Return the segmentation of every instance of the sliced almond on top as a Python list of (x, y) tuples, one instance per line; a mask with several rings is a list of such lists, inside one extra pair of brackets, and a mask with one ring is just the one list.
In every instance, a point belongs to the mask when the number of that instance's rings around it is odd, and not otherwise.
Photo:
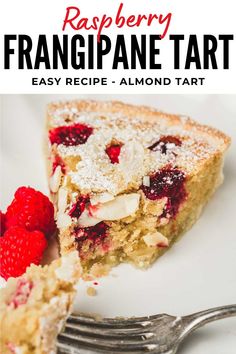
[(127, 184), (129, 183), (134, 176), (138, 176), (143, 173), (144, 159), (145, 154), (144, 149), (141, 143), (138, 142), (133, 140), (128, 142), (121, 147), (121, 151), (119, 157), (119, 164), (117, 165), (117, 169), (121, 172)]
[(49, 184), (50, 190), (54, 193), (56, 193), (58, 191), (61, 181), (62, 175), (61, 166), (58, 165), (55, 170), (53, 174), (50, 178), (49, 180)]
[(169, 243), (168, 239), (162, 234), (160, 232), (156, 232), (154, 233), (145, 235), (144, 237), (143, 235), (143, 239), (147, 246), (154, 247), (152, 246), (164, 247), (168, 247)]
[(90, 197), (90, 201), (91, 205), (95, 205), (99, 203), (105, 203), (114, 199), (115, 197), (111, 193), (105, 192), (103, 193), (99, 193), (101, 194), (94, 195)]
[(86, 227), (93, 226), (102, 221), (107, 220), (113, 221), (114, 220), (119, 220), (123, 218), (127, 217), (133, 214), (137, 211), (139, 206), (140, 194), (136, 193), (132, 193), (130, 194), (126, 194), (116, 197), (112, 200), (105, 203), (99, 203), (95, 205), (90, 205), (87, 210), (86, 208), (81, 215), (78, 220), (78, 225), (82, 227)]
[(78, 221), (78, 225), (81, 227), (89, 227), (94, 226), (103, 220), (101, 220), (92, 216), (91, 215), (87, 209), (86, 208), (80, 216)]
[(113, 200), (103, 204), (99, 204), (96, 208), (92, 208), (91, 207), (90, 212), (92, 216), (101, 220), (118, 220), (124, 218), (133, 214), (138, 210), (139, 206), (140, 194), (136, 193), (132, 193), (130, 194), (126, 194), (118, 196)]
[(72, 220), (70, 216), (68, 214), (64, 213), (58, 213), (57, 216), (57, 227), (60, 228), (65, 228), (71, 225), (72, 224)]
[(144, 176), (143, 179), (143, 185), (149, 187), (150, 187), (150, 176)]
[(61, 187), (60, 189), (59, 187), (58, 196), (58, 208), (59, 212), (63, 213), (65, 210), (67, 206), (67, 201), (68, 193), (67, 189)]

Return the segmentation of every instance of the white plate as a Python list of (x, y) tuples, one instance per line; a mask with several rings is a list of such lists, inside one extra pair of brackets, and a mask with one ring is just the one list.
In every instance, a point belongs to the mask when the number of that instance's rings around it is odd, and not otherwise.
[[(78, 298), (76, 306), (80, 311), (96, 313), (106, 316), (127, 316), (153, 314), (164, 312), (177, 315), (186, 314), (207, 308), (236, 302), (236, 209), (235, 205), (236, 179), (235, 141), (236, 137), (235, 121), (236, 115), (236, 96), (196, 95), (146, 95), (114, 96), (96, 95), (84, 96), (80, 95), (75, 98), (111, 99), (118, 99), (129, 102), (155, 106), (165, 111), (190, 115), (202, 123), (212, 125), (221, 129), (233, 137), (232, 145), (227, 155), (225, 166), (225, 181), (207, 206), (202, 216), (195, 226), (169, 251), (155, 263), (153, 267), (146, 271), (139, 271), (128, 265), (123, 265), (113, 270), (110, 276), (99, 280), (96, 286), (98, 296), (90, 297), (86, 294), (87, 284), (81, 283), (78, 290)], [(44, 123), (45, 104), (53, 100), (76, 97), (74, 96), (30, 95), (2, 96), (2, 125), (1, 150), (1, 201), (3, 210), (11, 200), (14, 192), (20, 185), (29, 185), (47, 193), (46, 175), (42, 152), (42, 138)], [(181, 353), (186, 354), (199, 354), (206, 353), (210, 354), (235, 353), (236, 343), (236, 319), (233, 318), (214, 323), (198, 331), (183, 345)]]

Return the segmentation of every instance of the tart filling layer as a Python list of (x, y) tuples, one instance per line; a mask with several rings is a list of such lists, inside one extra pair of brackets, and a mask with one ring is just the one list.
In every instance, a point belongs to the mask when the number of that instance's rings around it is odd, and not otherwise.
[(88, 272), (125, 261), (131, 262), (140, 267), (145, 267), (149, 265), (170, 246), (177, 237), (194, 223), (203, 207), (220, 182), (223, 154), (229, 143), (229, 139), (223, 134), (208, 127), (201, 126), (186, 118), (168, 115), (143, 107), (124, 105), (118, 102), (104, 103), (89, 101), (76, 101), (50, 105), (48, 111), (49, 179), (49, 184), (57, 214), (57, 223), (60, 230), (60, 244), (62, 254), (77, 248), (84, 267)]

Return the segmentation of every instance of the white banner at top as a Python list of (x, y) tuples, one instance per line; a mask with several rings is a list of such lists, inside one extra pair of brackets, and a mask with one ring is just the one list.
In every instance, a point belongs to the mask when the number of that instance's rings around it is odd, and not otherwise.
[(36, 2), (29, 0), (14, 1), (9, 0), (1, 3), (0, 22), (0, 93), (151, 93), (236, 93), (236, 29), (234, 15), (234, 0), (228, 0), (215, 2), (203, 0), (194, 1), (184, 0), (122, 0), (86, 0), (43, 0)]

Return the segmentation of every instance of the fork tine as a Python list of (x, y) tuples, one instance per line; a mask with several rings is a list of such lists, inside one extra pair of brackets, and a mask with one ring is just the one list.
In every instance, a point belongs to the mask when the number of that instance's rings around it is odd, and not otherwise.
[(64, 332), (59, 335), (57, 344), (59, 350), (63, 353), (79, 353), (79, 349), (90, 352), (94, 352), (123, 353), (139, 353), (148, 352), (163, 353), (167, 346), (162, 344), (161, 338), (158, 338), (156, 329), (159, 328), (168, 318), (168, 321), (173, 320), (175, 317), (163, 314), (164, 315), (156, 315), (147, 317), (131, 318), (126, 319), (122, 318), (110, 319), (97, 319), (93, 317), (89, 317), (78, 315), (71, 315), (68, 319), (65, 326)]
[(77, 325), (88, 326), (91, 328), (95, 327), (97, 328), (120, 329), (138, 329), (151, 327), (156, 324), (160, 319), (160, 321), (167, 315), (163, 314), (164, 315), (158, 315), (142, 317), (128, 318), (129, 319), (119, 318), (114, 318), (96, 319), (92, 317), (87, 317), (79, 315), (72, 315), (66, 320), (69, 325), (69, 323)]
[(82, 336), (88, 338), (93, 338), (100, 339), (108, 341), (123, 343), (124, 341), (129, 342), (133, 344), (137, 344), (149, 341), (156, 335), (152, 331), (141, 331), (135, 332), (137, 331), (128, 332), (125, 330), (119, 330), (113, 331), (106, 329), (99, 329), (101, 328), (92, 329), (88, 326), (89, 327), (67, 324), (63, 333), (61, 334), (69, 336), (76, 337)]
[(64, 329), (68, 330), (73, 329), (82, 332), (91, 333), (91, 335), (94, 335), (95, 333), (99, 335), (110, 335), (108, 334), (115, 335), (133, 335), (143, 333), (148, 333), (152, 332), (152, 329), (154, 325), (153, 326), (143, 327), (139, 325), (127, 326), (129, 325), (123, 325), (122, 327), (108, 326), (91, 325), (78, 323), (71, 322), (67, 322)]
[(170, 316), (165, 314), (149, 315), (151, 316), (130, 317), (126, 318), (126, 317), (101, 318), (100, 315), (98, 318), (94, 316), (85, 314), (79, 314), (72, 313), (69, 317), (69, 318), (76, 319), (82, 321), (87, 321), (91, 322), (91, 321), (95, 322), (99, 321), (102, 322), (106, 321), (109, 322), (133, 322), (142, 321), (153, 320), (165, 317), (166, 316)]
[[(119, 352), (136, 353), (147, 352), (157, 348), (157, 344), (153, 344), (152, 340), (155, 336), (154, 332), (150, 331), (151, 327), (149, 326), (154, 326), (155, 321), (149, 321), (149, 318), (145, 317), (133, 319), (107, 319), (99, 321), (91, 317), (75, 316), (71, 316), (67, 321), (64, 332), (59, 335), (58, 340), (58, 347), (65, 351), (71, 348), (89, 348), (90, 350), (114, 352), (119, 353)], [(160, 318), (160, 316), (152, 316), (152, 320), (155, 319)]]
[(119, 342), (109, 341), (101, 339), (91, 338), (86, 338), (84, 335), (80, 336), (77, 335), (75, 336), (62, 333), (59, 336), (57, 342), (58, 349), (71, 352), (73, 350), (77, 348), (89, 349), (97, 352), (102, 351), (100, 352), (117, 353), (135, 353), (150, 352), (157, 349), (158, 345), (150, 343), (151, 344), (128, 344), (124, 341), (120, 340)]

